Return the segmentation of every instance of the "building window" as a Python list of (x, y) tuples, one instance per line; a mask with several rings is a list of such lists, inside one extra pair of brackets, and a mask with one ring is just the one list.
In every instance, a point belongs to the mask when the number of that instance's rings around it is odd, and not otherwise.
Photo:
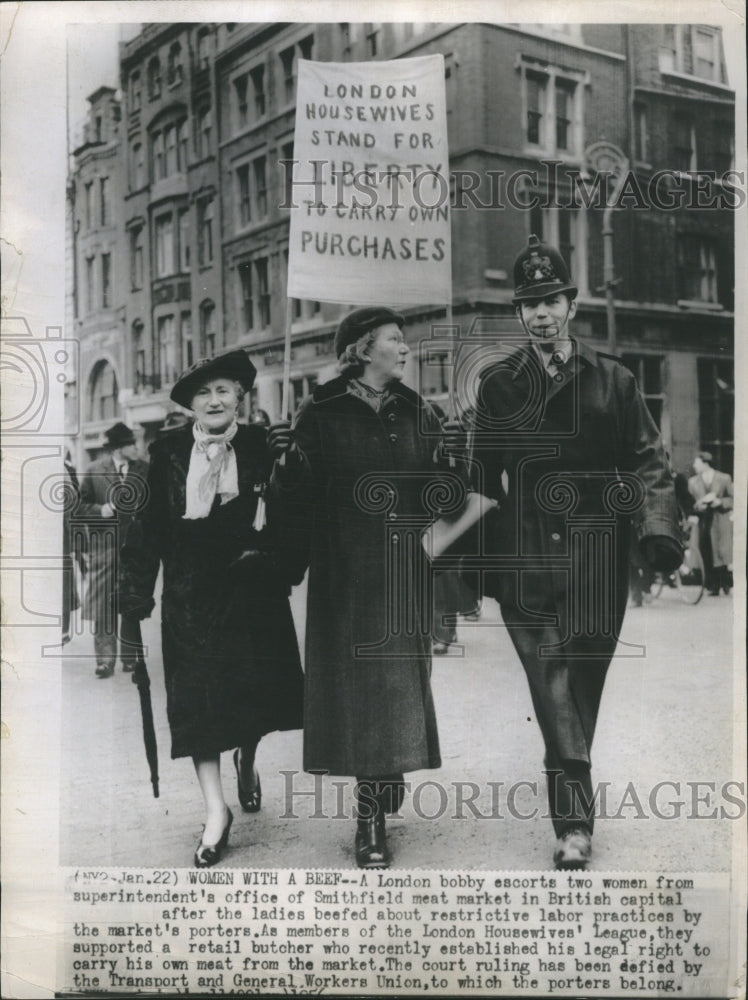
[(178, 169), (182, 172), (186, 171), (188, 164), (188, 128), (186, 119), (177, 123), (176, 127), (177, 137), (178, 163)]
[(586, 218), (582, 210), (571, 208), (542, 208), (537, 205), (531, 208), (528, 214), (529, 233), (534, 233), (542, 241), (558, 247), (567, 265), (580, 294), (588, 294), (586, 239)]
[[(316, 386), (318, 381), (317, 376), (313, 374), (302, 376), (290, 379), (291, 398), (290, 402), (292, 414), (296, 412), (302, 400), (309, 396)], [(282, 392), (282, 383), (278, 383), (279, 392)], [(279, 408), (283, 400), (279, 399)]]
[(144, 279), (143, 234), (142, 228), (138, 227), (130, 231), (130, 267), (131, 287), (133, 291), (142, 288)]
[(182, 82), (183, 76), (182, 51), (180, 43), (177, 41), (170, 47), (167, 66), (167, 83), (172, 86)]
[(708, 80), (717, 83), (725, 83), (721, 61), (721, 29), (704, 25), (677, 24), (664, 26), (664, 44), (660, 47), (659, 58), (659, 70), (664, 73), (675, 72)]
[(731, 122), (719, 122), (715, 124), (714, 147), (714, 169), (718, 174), (722, 174), (734, 168), (734, 129)]
[(215, 308), (213, 302), (207, 301), (200, 306), (200, 337), (201, 357), (211, 357), (215, 353), (216, 345), (215, 316)]
[(264, 79), (265, 67), (260, 65), (251, 70), (249, 74), (252, 82), (254, 98), (255, 118), (260, 119), (265, 115), (266, 109), (266, 96), (264, 86)]
[(197, 42), (197, 53), (198, 69), (205, 69), (209, 67), (210, 63), (210, 37), (207, 29), (203, 29), (198, 33)]
[(239, 207), (239, 217), (240, 225), (245, 226), (251, 221), (251, 200), (250, 191), (249, 168), (249, 164), (242, 164), (236, 170), (238, 203)]
[(130, 112), (133, 114), (141, 109), (141, 76), (139, 71), (136, 71), (131, 74), (129, 91), (130, 99)]
[(170, 126), (164, 131), (165, 143), (165, 151), (166, 177), (178, 172), (177, 135), (175, 126)]
[(146, 355), (144, 341), (144, 327), (142, 321), (136, 320), (132, 325), (131, 329), (132, 337), (131, 336), (134, 379), (135, 390), (138, 391), (146, 385)]
[(630, 354), (623, 354), (621, 358), (622, 362), (635, 376), (641, 393), (652, 417), (658, 429), (662, 430), (663, 415), (665, 396), (663, 389), (663, 358), (658, 356)]
[(149, 100), (153, 101), (161, 96), (161, 69), (158, 57), (153, 57), (149, 63), (148, 68), (148, 90)]
[(283, 85), (283, 91), (285, 103), (291, 103), (295, 100), (296, 92), (297, 64), (298, 57), (309, 60), (313, 59), (313, 36), (310, 35), (279, 53), (282, 71)]
[(190, 269), (190, 231), (189, 208), (179, 209), (178, 216), (179, 265), (180, 272), (188, 272)]
[(253, 162), (253, 175), (255, 190), (255, 202), (258, 218), (264, 218), (267, 214), (267, 188), (266, 165), (266, 158), (262, 156), (256, 158)]
[(94, 226), (94, 205), (93, 182), (88, 182), (85, 186), (85, 203), (86, 229), (91, 230)]
[(181, 367), (183, 371), (194, 363), (194, 348), (192, 334), (192, 317), (190, 311), (185, 311), (181, 313), (180, 322), (181, 356)]
[(204, 158), (210, 155), (211, 149), (212, 113), (211, 106), (201, 108), (198, 113), (197, 120), (197, 127), (195, 135), (195, 145), (196, 153), (199, 158)]
[(635, 156), (637, 161), (643, 163), (647, 163), (649, 154), (648, 145), (647, 118), (647, 110), (645, 105), (638, 102), (634, 104), (634, 128)]
[(99, 181), (100, 209), (101, 226), (106, 226), (111, 221), (109, 217), (110, 195), (110, 191), (109, 178), (103, 176)]
[(213, 196), (198, 200), (197, 205), (198, 240), (198, 261), (201, 266), (209, 265), (213, 259), (213, 235), (214, 201)]
[(236, 78), (233, 83), (234, 87), (236, 128), (241, 129), (246, 127), (248, 123), (248, 77), (246, 74)]
[(450, 386), (450, 356), (445, 352), (428, 350), (420, 359), (420, 382), (419, 393), (427, 398), (447, 396)]
[(688, 301), (717, 303), (717, 272), (714, 246), (708, 241), (697, 235), (685, 234), (678, 238), (678, 258), (679, 298)]
[(146, 181), (145, 172), (145, 163), (143, 147), (141, 141), (135, 141), (131, 148), (131, 186), (133, 190), (137, 190), (144, 186)]
[(676, 113), (674, 117), (674, 145), (673, 152), (675, 169), (684, 172), (691, 172), (697, 169), (695, 125), (693, 116), (684, 113)]
[(699, 404), (699, 419), (700, 447), (712, 453), (716, 468), (733, 475), (734, 451), (734, 373), (733, 364), (730, 360), (699, 357), (697, 361)]
[(253, 275), (253, 267), (251, 261), (243, 261), (238, 266), (238, 274), (239, 278), (242, 302), (242, 312), (245, 330), (249, 331), (253, 329), (254, 325)]
[(160, 278), (174, 273), (175, 269), (174, 225), (172, 213), (155, 218), (155, 227), (156, 267), (156, 276)]
[(89, 313), (93, 311), (95, 307), (95, 258), (91, 256), (86, 258), (86, 266), (85, 270), (86, 276), (86, 308)]
[(264, 328), (270, 325), (271, 314), (270, 307), (270, 298), (268, 278), (268, 262), (267, 258), (259, 258), (254, 261), (257, 283), (257, 298), (260, 327)]
[(164, 132), (156, 132), (152, 138), (152, 173), (154, 182), (164, 179), (166, 175), (165, 162), (165, 153)]
[(340, 23), (340, 30), (342, 61), (352, 61), (354, 48), (356, 37), (356, 23)]
[(178, 349), (175, 319), (173, 314), (157, 317), (157, 338), (159, 362), (159, 372), (163, 384), (173, 384), (180, 374), (179, 365), (181, 358), (181, 354)]
[(367, 23), (365, 26), (366, 50), (368, 58), (373, 58), (378, 55), (380, 44), (380, 37), (381, 23)]
[(89, 402), (89, 421), (101, 421), (113, 419), (117, 416), (118, 406), (118, 385), (116, 375), (111, 365), (106, 361), (100, 361), (92, 372)]
[(522, 94), (525, 140), (531, 151), (580, 157), (584, 146), (583, 133), (583, 96), (582, 75), (552, 67), (541, 68), (522, 60), (520, 66), (522, 77)]

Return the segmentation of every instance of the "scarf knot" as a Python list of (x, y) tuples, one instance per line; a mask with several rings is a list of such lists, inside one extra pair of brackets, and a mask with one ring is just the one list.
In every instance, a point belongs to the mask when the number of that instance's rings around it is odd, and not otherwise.
[(193, 426), (194, 443), (191, 454), (186, 484), (186, 507), (184, 519), (199, 519), (209, 516), (216, 494), (220, 496), (222, 505), (239, 496), (236, 456), (231, 443), (238, 430), (238, 425), (235, 419), (227, 430), (218, 435), (207, 433), (196, 420)]

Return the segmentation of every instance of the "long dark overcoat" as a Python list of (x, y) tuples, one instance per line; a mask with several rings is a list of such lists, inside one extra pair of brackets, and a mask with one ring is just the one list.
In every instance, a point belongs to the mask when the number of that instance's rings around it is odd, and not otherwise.
[(221, 506), (218, 496), (208, 517), (184, 521), (186, 479), (193, 442), (191, 428), (170, 435), (152, 444), (147, 504), (135, 518), (122, 553), (121, 601), (123, 610), (149, 610), (159, 566), (163, 562), (162, 639), (168, 715), (172, 738), (172, 757), (210, 755), (242, 745), (270, 731), (301, 728), (304, 684), (285, 582), (258, 564), (232, 565), (243, 551), (263, 549), (267, 544), (253, 526), (258, 496), (255, 486), (265, 482), (271, 466), (263, 428), (240, 426), (232, 444), (236, 454), (240, 496)]
[(657, 430), (631, 372), (615, 359), (577, 342), (575, 352), (559, 382), (551, 380), (530, 344), (488, 369), (479, 383), (477, 417), (472, 453), (484, 477), (482, 489), (501, 503), (489, 544), (490, 555), (503, 557), (502, 569), (487, 576), (487, 592), (499, 600), (505, 622), (528, 677), (536, 713), (547, 746), (553, 746), (561, 758), (588, 762), (605, 674), (617, 644), (627, 599), (630, 532), (633, 521), (638, 538), (661, 534), (680, 542), (673, 482)]
[(441, 765), (430, 680), (430, 578), (419, 535), (433, 514), (423, 488), (444, 486), (446, 480), (436, 464), (440, 429), (435, 413), (415, 392), (397, 383), (393, 387), (391, 400), (378, 412), (348, 391), (343, 377), (319, 386), (299, 410), (294, 435), (304, 459), (276, 470), (276, 511), (282, 511), (289, 537), (310, 535), (305, 674), (304, 766), (307, 771), (373, 777)]
[(733, 499), (733, 486), (731, 476), (716, 470), (711, 484), (708, 488), (699, 474), (691, 477), (688, 482), (689, 491), (695, 501), (699, 501), (708, 493), (714, 493), (715, 497), (721, 501), (721, 507), (704, 511), (700, 518), (704, 535), (708, 535), (708, 543), (711, 549), (712, 565), (715, 567), (732, 565), (733, 525), (732, 519)]
[[(129, 462), (126, 480), (121, 480), (111, 455), (106, 455), (90, 464), (84, 475), (80, 488), (80, 501), (73, 513), (73, 520), (77, 526), (85, 524), (88, 537), (88, 569), (83, 599), (82, 612), (84, 619), (108, 620), (113, 630), (120, 551), (136, 510), (142, 506), (146, 493), (147, 463), (139, 459)], [(101, 509), (106, 502), (116, 509), (114, 518), (102, 518)]]

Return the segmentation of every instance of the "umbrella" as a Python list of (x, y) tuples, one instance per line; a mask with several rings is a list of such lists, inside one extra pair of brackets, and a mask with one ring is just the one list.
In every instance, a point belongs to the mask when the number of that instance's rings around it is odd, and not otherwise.
[(159, 798), (159, 784), (157, 750), (150, 691), (150, 681), (144, 657), (140, 621), (130, 616), (123, 616), (122, 623), (122, 639), (127, 645), (135, 647), (135, 668), (131, 679), (137, 686), (140, 699), (145, 750), (150, 770), (151, 781), (155, 798)]

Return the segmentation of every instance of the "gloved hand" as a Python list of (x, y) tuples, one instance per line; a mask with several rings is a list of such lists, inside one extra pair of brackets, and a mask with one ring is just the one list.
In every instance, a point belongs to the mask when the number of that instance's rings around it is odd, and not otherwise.
[(681, 545), (676, 541), (668, 536), (652, 535), (642, 539), (640, 545), (644, 557), (652, 569), (658, 572), (671, 573), (681, 565), (683, 560), (683, 550)]
[(268, 447), (274, 459), (279, 459), (285, 454), (296, 450), (293, 437), (293, 431), (290, 423), (286, 421), (282, 421), (271, 425), (268, 430)]
[(458, 421), (449, 421), (443, 426), (442, 447), (442, 453), (451, 459), (465, 459), (468, 446), (468, 433)]

